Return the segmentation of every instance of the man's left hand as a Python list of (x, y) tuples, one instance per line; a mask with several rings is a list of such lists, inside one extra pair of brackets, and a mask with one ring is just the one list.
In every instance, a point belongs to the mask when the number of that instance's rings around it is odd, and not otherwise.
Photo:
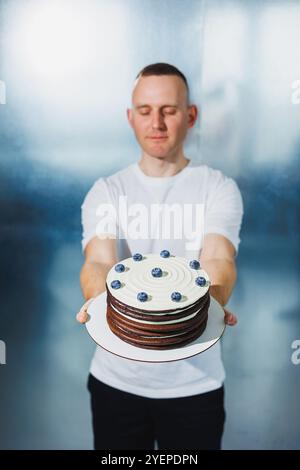
[(237, 321), (238, 321), (236, 316), (228, 310), (224, 308), (223, 308), (225, 315), (224, 319), (226, 324), (230, 326), (232, 326), (236, 325)]

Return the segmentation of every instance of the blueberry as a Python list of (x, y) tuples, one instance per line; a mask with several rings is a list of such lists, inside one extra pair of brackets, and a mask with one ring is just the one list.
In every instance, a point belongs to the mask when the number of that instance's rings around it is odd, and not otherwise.
[(162, 250), (160, 253), (160, 255), (161, 257), (166, 258), (170, 257), (170, 252), (167, 250)]
[(111, 283), (111, 287), (114, 289), (119, 289), (121, 286), (121, 282), (118, 280), (113, 280)]
[(171, 294), (171, 298), (173, 301), (177, 301), (177, 302), (181, 300), (182, 297), (180, 293), (178, 292), (174, 292)]
[(200, 268), (200, 264), (199, 261), (195, 260), (191, 260), (193, 261), (190, 261), (189, 265), (192, 269), (196, 269), (196, 270)]
[(124, 272), (125, 270), (125, 266), (122, 264), (117, 264), (115, 267), (115, 271), (121, 273), (119, 272)]
[(143, 302), (147, 301), (148, 297), (147, 293), (145, 292), (139, 292), (137, 295), (137, 299), (142, 302)]
[(133, 260), (136, 261), (141, 261), (143, 257), (140, 253), (135, 253), (133, 256)]
[(153, 268), (151, 271), (152, 276), (155, 277), (161, 277), (162, 275), (162, 271), (161, 269), (156, 267), (157, 268)]
[(206, 279), (203, 277), (200, 276), (196, 278), (195, 281), (195, 282), (197, 285), (202, 287), (206, 285)]

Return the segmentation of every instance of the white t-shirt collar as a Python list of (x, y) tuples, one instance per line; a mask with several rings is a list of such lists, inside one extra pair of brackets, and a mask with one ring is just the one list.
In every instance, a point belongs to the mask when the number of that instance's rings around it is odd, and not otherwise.
[(186, 172), (186, 170), (192, 166), (192, 161), (190, 158), (189, 162), (184, 168), (174, 175), (170, 176), (155, 177), (146, 175), (142, 170), (139, 165), (138, 162), (132, 164), (132, 167), (134, 171), (137, 176), (144, 184), (153, 185), (167, 185), (171, 183), (175, 183), (177, 180), (182, 178), (182, 177)]

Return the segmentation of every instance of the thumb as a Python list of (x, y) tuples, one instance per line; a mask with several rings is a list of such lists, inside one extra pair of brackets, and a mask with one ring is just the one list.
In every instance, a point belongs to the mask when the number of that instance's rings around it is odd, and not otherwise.
[(94, 296), (87, 301), (85, 302), (79, 311), (76, 316), (76, 319), (78, 322), (83, 324), (87, 322), (89, 317), (87, 310), (89, 306), (92, 302), (94, 300)]
[(232, 326), (236, 325), (238, 321), (237, 317), (234, 314), (228, 310), (224, 308), (223, 308), (225, 316), (224, 315), (224, 320), (227, 325)]

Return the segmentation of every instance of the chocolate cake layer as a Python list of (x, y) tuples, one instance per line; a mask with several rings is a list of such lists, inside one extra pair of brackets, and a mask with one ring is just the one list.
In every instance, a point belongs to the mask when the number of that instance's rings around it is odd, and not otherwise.
[(185, 345), (190, 343), (199, 337), (204, 331), (206, 327), (208, 316), (198, 324), (198, 326), (183, 332), (178, 335), (171, 337), (161, 336), (157, 337), (157, 333), (155, 333), (155, 336), (149, 337), (145, 337), (140, 334), (136, 334), (132, 332), (125, 331), (113, 321), (108, 310), (107, 315), (107, 319), (109, 326), (114, 334), (124, 341), (134, 346), (148, 349), (163, 350), (181, 347)]
[[(162, 324), (158, 322), (151, 323), (147, 323), (128, 318), (116, 311), (112, 305), (108, 301), (107, 310), (107, 318), (108, 324), (113, 333), (121, 339), (134, 346), (151, 349), (169, 349), (175, 347), (182, 346), (193, 341), (202, 334), (205, 329), (207, 322), (210, 299), (209, 295), (206, 295), (205, 304), (201, 306), (193, 317), (186, 320), (179, 321), (172, 323), (175, 315), (169, 314), (168, 316), (163, 315), (165, 321), (171, 322)], [(156, 318), (158, 314), (150, 316), (148, 311), (148, 317)]]
[[(157, 319), (158, 315), (154, 314), (153, 316), (148, 315), (148, 320), (137, 320), (121, 313), (117, 311), (111, 304), (107, 303), (107, 309), (109, 314), (117, 324), (120, 323), (125, 327), (131, 328), (135, 328), (139, 331), (147, 330), (150, 332), (156, 331), (157, 332), (161, 331), (165, 333), (169, 331), (178, 331), (182, 330), (183, 326), (192, 326), (207, 316), (210, 300), (209, 295), (206, 299), (206, 303), (199, 309), (193, 312), (193, 317), (189, 314), (182, 315), (178, 320), (177, 315), (162, 315), (163, 320)], [(146, 321), (152, 322), (150, 324)], [(180, 321), (174, 321), (175, 319)]]

